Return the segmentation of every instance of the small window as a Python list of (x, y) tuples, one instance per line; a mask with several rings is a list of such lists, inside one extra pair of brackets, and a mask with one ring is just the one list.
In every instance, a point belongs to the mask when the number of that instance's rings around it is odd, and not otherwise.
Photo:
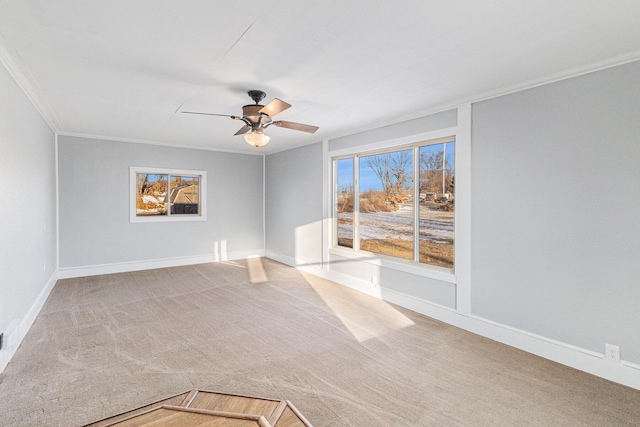
[(155, 168), (130, 167), (131, 201), (130, 218), (131, 222), (177, 221), (200, 220), (206, 220), (205, 201), (206, 172)]

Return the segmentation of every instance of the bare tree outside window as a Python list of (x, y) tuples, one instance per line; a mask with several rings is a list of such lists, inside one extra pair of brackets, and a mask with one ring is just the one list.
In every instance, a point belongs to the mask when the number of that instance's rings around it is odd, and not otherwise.
[(422, 147), (420, 150), (420, 193), (428, 193), (439, 194), (453, 193), (453, 187), (454, 177), (452, 160), (452, 145), (449, 149), (449, 156), (446, 155), (446, 144), (438, 144), (435, 146)]
[(152, 215), (167, 215), (167, 187), (168, 175), (161, 174), (141, 173), (137, 173), (137, 190), (136, 205), (137, 215), (141, 216)]
[[(359, 241), (360, 249), (385, 255), (408, 259), (413, 259), (413, 150), (405, 150), (360, 157), (360, 185), (359, 189), (360, 203), (360, 237)], [(377, 182), (372, 179), (375, 175)]]
[(130, 189), (131, 193), (130, 222), (184, 221), (206, 221), (205, 191), (206, 183), (206, 171), (190, 171), (184, 170), (131, 166), (130, 171)]

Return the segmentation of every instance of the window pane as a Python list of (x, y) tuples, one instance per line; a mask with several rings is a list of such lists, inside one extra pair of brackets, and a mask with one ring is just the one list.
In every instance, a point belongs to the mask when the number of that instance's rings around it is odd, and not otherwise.
[(336, 161), (337, 174), (335, 193), (335, 210), (337, 218), (337, 241), (333, 243), (344, 247), (353, 248), (353, 221), (354, 199), (354, 179), (353, 174), (354, 162), (353, 157)]
[(443, 143), (420, 147), (420, 186), (419, 190), (420, 198), (419, 230), (420, 236), (420, 262), (450, 268), (454, 268), (454, 188), (455, 184), (454, 165), (454, 142)]
[(413, 151), (409, 149), (393, 152), (361, 157), (359, 163), (360, 219), (359, 228), (360, 249), (381, 254), (408, 259), (413, 259), (413, 159)]
[(171, 211), (172, 215), (199, 215), (199, 178), (190, 176), (171, 176), (171, 195), (170, 193)]
[(167, 215), (166, 203), (168, 175), (159, 174), (137, 173), (136, 215), (140, 216)]

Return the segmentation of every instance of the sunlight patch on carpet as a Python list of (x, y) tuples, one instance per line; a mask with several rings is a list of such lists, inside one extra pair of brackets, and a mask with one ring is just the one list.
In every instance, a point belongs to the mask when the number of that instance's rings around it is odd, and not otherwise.
[(257, 257), (253, 258), (247, 258), (247, 265), (249, 273), (250, 281), (252, 284), (261, 283), (268, 281), (268, 277), (263, 266), (261, 258)]
[(375, 299), (369, 296), (361, 295), (367, 299), (366, 304), (358, 304), (360, 294), (347, 288), (341, 289), (341, 287), (327, 280), (308, 273), (300, 272), (307, 282), (323, 300), (354, 337), (361, 343), (373, 338), (380, 338), (392, 332), (414, 325), (415, 323), (388, 303), (380, 299)]

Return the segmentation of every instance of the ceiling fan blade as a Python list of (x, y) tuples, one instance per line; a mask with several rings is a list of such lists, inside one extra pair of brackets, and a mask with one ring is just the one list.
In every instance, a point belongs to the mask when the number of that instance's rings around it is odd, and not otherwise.
[(286, 121), (276, 121), (272, 123), (276, 125), (276, 126), (291, 129), (305, 132), (310, 133), (315, 133), (320, 127), (315, 126), (298, 123)]
[(250, 129), (251, 131), (251, 127), (247, 125), (245, 125), (237, 131), (234, 135), (234, 136), (241, 135), (247, 133)]
[(261, 109), (259, 113), (264, 113), (270, 116), (273, 116), (291, 107), (291, 105), (277, 98), (275, 98)]
[(206, 115), (215, 116), (229, 117), (233, 119), (239, 119), (239, 117), (238, 116), (222, 114), (218, 114), (201, 112), (181, 111), (181, 113), (188, 114)]

